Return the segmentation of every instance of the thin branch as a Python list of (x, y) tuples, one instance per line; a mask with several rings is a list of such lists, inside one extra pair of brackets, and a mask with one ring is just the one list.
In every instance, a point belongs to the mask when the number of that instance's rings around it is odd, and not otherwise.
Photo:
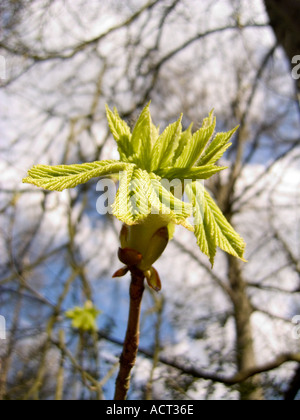
[(130, 288), (130, 305), (127, 330), (122, 353), (120, 359), (120, 370), (116, 382), (116, 386), (114, 400), (125, 400), (130, 386), (131, 370), (135, 364), (139, 345), (141, 304), (144, 290), (144, 274), (139, 270), (134, 267), (131, 271), (132, 276)]
[(202, 267), (210, 276), (214, 281), (228, 296), (232, 301), (234, 298), (234, 294), (231, 288), (219, 277), (208, 267), (203, 263), (201, 261), (197, 255), (192, 251), (185, 247), (182, 243), (175, 239), (174, 238), (173, 242), (180, 251), (188, 255)]
[(265, 373), (273, 370), (278, 368), (284, 364), (288, 362), (300, 362), (300, 353), (288, 353), (280, 355), (274, 360), (263, 365), (254, 367), (250, 369), (246, 369), (237, 373), (231, 377), (227, 377), (220, 375), (210, 374), (193, 367), (189, 368), (177, 362), (174, 362), (167, 359), (161, 358), (159, 359), (164, 363), (177, 369), (181, 370), (183, 373), (191, 375), (196, 378), (222, 383), (229, 386), (239, 384), (259, 374)]
[[(284, 289), (273, 286), (264, 285), (258, 282), (259, 283), (247, 283), (247, 287), (252, 288), (258, 289), (264, 291), (279, 293), (288, 294), (288, 295), (295, 294), (299, 294), (300, 292), (300, 290), (299, 289), (289, 290)], [(289, 267), (289, 265), (285, 266), (288, 267)]]
[(152, 8), (161, 1), (159, 0), (147, 2), (144, 6), (142, 6), (139, 10), (124, 21), (110, 28), (103, 33), (91, 39), (84, 41), (73, 47), (71, 51), (69, 49), (65, 51), (56, 52), (50, 51), (46, 52), (43, 56), (36, 52), (30, 51), (27, 46), (21, 44), (21, 48), (16, 47), (12, 47), (1, 42), (0, 43), (0, 47), (11, 54), (28, 57), (36, 62), (40, 62), (58, 59), (59, 60), (65, 60), (70, 59), (74, 57), (88, 46), (92, 46), (98, 44), (99, 42), (110, 34), (116, 31), (132, 24), (143, 12)]
[(164, 300), (163, 296), (158, 298), (153, 291), (153, 295), (155, 302), (155, 311), (157, 314), (157, 319), (155, 327), (155, 335), (153, 355), (153, 360), (149, 379), (148, 379), (145, 391), (145, 400), (153, 400), (153, 387), (154, 377), (155, 371), (159, 362), (159, 356), (161, 347), (160, 342), (160, 334), (163, 318)]
[(239, 202), (239, 210), (241, 210), (247, 203), (252, 201), (256, 197), (260, 195), (261, 193), (265, 191), (265, 185), (257, 190), (254, 191), (250, 196), (243, 200), (242, 200), (248, 192), (254, 189), (260, 182), (262, 180), (268, 175), (269, 175), (276, 164), (277, 163), (285, 158), (299, 146), (299, 139), (297, 139), (292, 145), (291, 147), (282, 153), (273, 160), (265, 169), (262, 173), (258, 175), (256, 179), (249, 184), (242, 190), (240, 194), (233, 199), (232, 204)]
[[(64, 380), (64, 368), (65, 356), (63, 352), (61, 350), (61, 354), (59, 366), (57, 374), (57, 380), (55, 398), (56, 401), (61, 401), (63, 400)], [(64, 331), (60, 330), (59, 334), (59, 338), (60, 348), (64, 347), (65, 338)]]
[(231, 178), (229, 183), (231, 192), (232, 190), (233, 192), (235, 184), (241, 175), (243, 168), (242, 160), (244, 148), (244, 144), (243, 140), (240, 136), (242, 135), (244, 127), (246, 126), (246, 121), (248, 116), (256, 94), (258, 89), (261, 78), (268, 64), (270, 59), (274, 54), (277, 48), (277, 44), (275, 44), (266, 54), (256, 74), (249, 97), (244, 111), (241, 117), (240, 121), (240, 125), (241, 129), (238, 134), (237, 153), (237, 158), (234, 163), (231, 173)]
[[(83, 383), (91, 390), (89, 391), (101, 390), (101, 383), (99, 382), (89, 373), (80, 365), (72, 354), (65, 345), (64, 343), (57, 340), (51, 339), (52, 344), (54, 344), (61, 352), (64, 357), (67, 357), (74, 367), (80, 374), (82, 378)], [(87, 381), (91, 383), (89, 385)]]
[[(186, 363), (182, 363), (175, 359), (173, 360), (168, 357), (159, 354), (159, 362), (167, 366), (177, 369), (183, 374), (191, 375), (195, 378), (221, 383), (228, 386), (231, 386), (239, 384), (259, 374), (266, 373), (276, 369), (288, 362), (300, 362), (300, 353), (286, 353), (276, 357), (273, 361), (268, 362), (262, 365), (256, 366), (250, 369), (246, 369), (236, 373), (232, 376), (226, 376), (210, 373), (196, 367), (188, 367)], [(106, 333), (99, 331), (98, 335), (100, 339), (104, 339), (122, 347), (123, 342), (107, 335)], [(154, 356), (152, 352), (142, 348), (140, 348), (138, 353), (146, 357), (153, 359)]]
[(259, 306), (252, 305), (253, 309), (253, 312), (258, 312), (263, 314), (267, 316), (272, 320), (276, 319), (277, 320), (284, 322), (290, 325), (291, 324), (291, 320), (290, 318), (286, 318), (275, 314), (271, 313), (266, 309), (258, 307)]
[(226, 32), (229, 30), (238, 30), (252, 28), (264, 28), (268, 26), (267, 24), (250, 23), (242, 26), (236, 25), (237, 24), (232, 25), (228, 25), (205, 31), (207, 32), (198, 33), (168, 53), (157, 62), (154, 66), (150, 68), (150, 71), (157, 71), (167, 62), (176, 55), (197, 41), (206, 37), (217, 33)]

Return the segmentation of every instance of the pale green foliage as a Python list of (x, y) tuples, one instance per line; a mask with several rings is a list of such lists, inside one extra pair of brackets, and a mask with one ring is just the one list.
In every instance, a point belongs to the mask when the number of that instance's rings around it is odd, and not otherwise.
[(118, 161), (108, 160), (106, 161), (102, 161), (90, 163), (69, 165), (47, 166), (49, 165), (38, 165), (29, 170), (28, 175), (23, 181), (25, 183), (30, 183), (48, 190), (63, 191), (64, 189), (73, 188), (90, 180), (91, 178), (116, 174), (125, 169), (128, 168), (128, 164)]
[(154, 130), (150, 113), (148, 104), (146, 108), (142, 112), (134, 128), (131, 141), (133, 149), (135, 153), (135, 162), (141, 169), (150, 170), (151, 162), (151, 153), (156, 134), (156, 130)]
[(181, 133), (181, 134), (178, 146), (175, 152), (173, 157), (172, 162), (170, 162), (174, 167), (174, 164), (181, 155), (186, 145), (191, 141), (192, 137), (192, 131), (193, 123), (191, 123), (191, 124), (187, 130)]
[[(169, 125), (161, 134), (152, 121), (148, 104), (141, 113), (132, 132), (126, 122), (121, 119), (116, 109), (112, 112), (107, 106), (107, 117), (110, 129), (117, 143), (120, 161), (103, 161), (83, 164), (51, 166), (39, 165), (33, 167), (23, 181), (46, 189), (60, 191), (86, 182), (94, 177), (107, 176), (117, 173), (121, 180), (113, 208), (113, 214), (119, 219), (129, 226), (143, 224), (153, 212), (167, 225), (181, 224), (195, 233), (199, 247), (209, 258), (213, 265), (217, 246), (234, 256), (243, 259), (245, 243), (228, 222), (201, 183), (194, 181), (207, 179), (225, 168), (215, 165), (231, 144), (230, 141), (237, 128), (226, 133), (219, 133), (213, 138), (216, 122), (212, 111), (204, 121), (200, 129), (192, 134), (192, 124), (186, 131), (182, 131), (182, 116), (174, 123)], [(186, 189), (191, 205), (184, 202), (180, 198), (176, 197), (162, 185), (162, 178), (170, 180), (177, 179), (181, 181), (190, 180)], [(195, 221), (195, 228), (186, 220), (193, 214)]]
[(151, 210), (148, 199), (148, 191), (150, 182), (148, 172), (133, 167), (123, 172), (120, 177), (120, 182), (115, 201), (113, 205), (113, 214), (120, 220), (128, 225), (132, 225), (139, 223), (147, 217)]
[(151, 184), (152, 186), (150, 198), (152, 209), (156, 210), (155, 213), (161, 214), (168, 219), (169, 223), (181, 224), (190, 230), (193, 230), (191, 226), (186, 219), (191, 215), (192, 207), (189, 203), (186, 203), (174, 197), (174, 195), (164, 188), (158, 178), (152, 176)]
[(178, 224), (182, 224), (186, 226), (186, 218), (190, 216), (192, 210), (191, 205), (178, 199), (163, 187), (160, 181), (160, 178), (156, 176), (138, 168), (131, 168), (120, 174), (120, 183), (116, 198), (113, 207), (113, 214), (124, 223), (128, 225), (134, 225), (141, 222), (150, 214), (160, 214), (164, 216), (165, 220), (169, 222), (173, 221)]
[(129, 162), (128, 157), (133, 155), (133, 150), (131, 140), (131, 134), (130, 129), (126, 123), (126, 122), (121, 119), (115, 107), (114, 114), (106, 105), (107, 118), (110, 130), (113, 135), (115, 140), (117, 143), (121, 161)]
[(208, 118), (205, 119), (203, 123), (202, 128), (195, 132), (193, 136), (190, 132), (190, 139), (187, 140), (186, 144), (181, 153), (178, 157), (175, 163), (175, 167), (184, 168), (191, 168), (197, 161), (201, 155), (212, 136), (215, 129), (216, 123), (216, 118), (213, 117), (213, 112), (211, 112)]
[(96, 322), (98, 317), (101, 313), (101, 311), (97, 310), (93, 305), (92, 301), (87, 301), (83, 307), (76, 307), (66, 312), (65, 315), (67, 318), (72, 320), (72, 324), (73, 328), (83, 331), (88, 331), (90, 332), (97, 331), (97, 324)]
[(170, 165), (170, 162), (174, 156), (175, 152), (178, 147), (180, 139), (182, 132), (182, 124), (181, 126), (182, 115), (179, 120), (175, 123), (169, 125), (159, 137), (156, 141), (152, 152), (151, 171), (155, 171), (166, 166)]
[(237, 130), (238, 127), (226, 133), (218, 133), (210, 144), (205, 151), (205, 153), (201, 157), (197, 165), (212, 165), (216, 162), (223, 156), (225, 152), (231, 145), (229, 142), (233, 135)]
[(208, 179), (213, 175), (227, 168), (228, 167), (220, 167), (213, 165), (205, 165), (205, 166), (186, 168), (179, 168), (175, 167), (175, 168), (170, 167), (164, 168), (157, 170), (157, 174), (162, 178), (165, 178), (170, 180), (174, 179), (178, 179), (182, 180), (187, 179)]
[(242, 256), (244, 252), (245, 246), (243, 239), (239, 236), (228, 222), (217, 205), (200, 182), (194, 182), (187, 185), (186, 192), (190, 200), (193, 205), (194, 225), (197, 242), (202, 252), (206, 254), (209, 257), (212, 264), (213, 265), (217, 247), (219, 247), (230, 254), (244, 260)]

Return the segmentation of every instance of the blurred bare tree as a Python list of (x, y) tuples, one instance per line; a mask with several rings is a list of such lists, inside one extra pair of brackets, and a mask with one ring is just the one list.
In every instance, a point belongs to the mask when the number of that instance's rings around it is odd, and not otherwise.
[[(118, 157), (105, 120), (104, 103), (116, 106), (132, 125), (141, 107), (150, 99), (156, 124), (166, 125), (184, 111), (184, 124), (187, 128), (191, 121), (201, 121), (214, 106), (221, 131), (240, 123), (239, 132), (226, 157), (229, 176), (215, 176), (208, 186), (231, 223), (236, 225), (248, 243), (248, 265), (220, 253), (213, 271), (184, 231), (179, 230), (158, 266), (163, 278), (163, 293), (156, 295), (148, 291), (144, 305), (141, 338), (142, 347), (134, 375), (130, 399), (295, 399), (299, 393), (300, 334), (292, 318), (300, 313), (299, 110), (289, 63), (277, 41), (289, 52), (285, 44), (287, 37), (276, 25), (279, 2), (264, 0), (279, 41), (274, 37), (263, 1), (215, 0), (90, 1), (74, 0), (3, 0), (0, 6), (0, 54), (5, 58), (7, 79), (1, 81), (0, 196), (0, 312), (7, 320), (7, 340), (0, 340), (0, 399), (111, 399), (126, 322), (128, 279), (112, 280), (111, 275), (118, 266), (116, 257), (119, 224), (109, 216), (100, 216), (95, 207), (100, 194), (92, 183), (61, 194), (45, 192), (23, 186), (20, 181), (30, 166), (37, 163), (72, 163)], [(81, 332), (72, 328), (64, 312), (90, 299), (101, 311), (97, 333)]]
[[(299, 56), (300, 48), (300, 34), (298, 29), (300, 16), (300, 5), (299, 1), (295, 0), (281, 1), (283, 0), (265, 0), (266, 9), (269, 15), (271, 25), (276, 35), (278, 41), (284, 49), (291, 63), (294, 64), (294, 57)], [(298, 92), (298, 100), (300, 103), (300, 77), (296, 80), (296, 84)]]

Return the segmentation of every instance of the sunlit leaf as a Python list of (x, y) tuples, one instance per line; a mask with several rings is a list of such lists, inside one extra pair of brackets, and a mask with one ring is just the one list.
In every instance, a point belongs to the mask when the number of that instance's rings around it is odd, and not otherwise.
[(219, 160), (223, 155), (227, 149), (231, 146), (230, 140), (236, 131), (237, 131), (238, 127), (228, 132), (224, 133), (218, 133), (214, 139), (205, 151), (205, 152), (198, 162), (197, 165), (201, 166), (209, 164), (209, 165), (213, 164)]
[(149, 183), (150, 181), (148, 173), (145, 171), (132, 167), (120, 174), (120, 184), (113, 207), (113, 214), (124, 223), (128, 225), (133, 225), (139, 223), (147, 217), (151, 210), (148, 198)]
[(171, 165), (169, 166), (175, 166), (175, 163), (179, 157), (182, 153), (186, 145), (192, 141), (192, 131), (193, 123), (191, 123), (189, 127), (186, 131), (182, 132), (180, 137), (178, 146), (174, 154), (173, 159), (170, 161)]
[(133, 167), (134, 166), (124, 162), (110, 160), (106, 160), (90, 163), (67, 165), (47, 166), (49, 165), (38, 165), (29, 170), (28, 177), (23, 179), (23, 183), (29, 183), (47, 190), (63, 191), (64, 189), (73, 188), (90, 180), (91, 178), (116, 174), (129, 167)]
[(164, 131), (158, 138), (154, 146), (153, 150), (151, 166), (151, 170), (155, 171), (160, 168), (163, 168), (168, 165), (169, 162), (171, 162), (174, 156), (175, 152), (178, 147), (179, 142), (182, 132), (182, 128), (181, 124), (182, 116), (181, 116), (178, 121), (168, 126)]
[(114, 138), (118, 145), (118, 150), (120, 155), (120, 159), (124, 161), (129, 161), (129, 158), (134, 154), (131, 142), (131, 134), (130, 129), (126, 122), (121, 119), (115, 107), (114, 111), (113, 113), (106, 104), (106, 110), (107, 118), (110, 130)]
[(204, 165), (206, 166), (187, 168), (189, 169), (183, 168), (164, 168), (157, 171), (157, 174), (163, 178), (170, 179), (181, 179), (179, 180), (189, 179), (193, 180), (200, 179), (208, 179), (213, 175), (227, 168), (228, 167), (220, 167), (213, 165)]
[(149, 171), (151, 167), (151, 161), (152, 147), (156, 140), (156, 137), (158, 134), (156, 127), (153, 125), (151, 117), (149, 108), (150, 104), (148, 104), (141, 113), (133, 131), (131, 141), (132, 145), (136, 158), (135, 164), (136, 162), (141, 168)]
[(193, 166), (197, 161), (203, 152), (206, 146), (210, 140), (212, 136), (215, 129), (216, 124), (216, 120), (213, 116), (213, 110), (208, 117), (203, 122), (202, 128), (195, 132), (190, 140), (183, 149), (182, 153), (179, 156), (174, 165), (176, 167), (185, 168), (189, 168)]
[(208, 256), (212, 265), (213, 265), (217, 247), (219, 247), (226, 252), (245, 261), (244, 258), (245, 244), (243, 239), (238, 235), (234, 229), (226, 219), (217, 205), (200, 182), (195, 182), (190, 184), (186, 188), (187, 194), (193, 206), (195, 235), (197, 239), (197, 242), (202, 252)]
[(177, 224), (181, 224), (193, 232), (193, 227), (188, 223), (186, 219), (190, 216), (192, 212), (192, 208), (190, 204), (182, 201), (177, 198), (169, 191), (163, 186), (159, 179), (152, 176), (151, 183), (152, 188), (151, 188), (149, 196), (152, 208), (152, 212), (156, 212), (159, 214), (165, 215), (169, 222), (173, 222)]

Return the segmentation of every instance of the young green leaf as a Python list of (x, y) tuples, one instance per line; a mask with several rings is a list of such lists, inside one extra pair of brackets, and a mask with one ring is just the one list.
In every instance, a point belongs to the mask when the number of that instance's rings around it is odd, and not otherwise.
[(120, 159), (123, 161), (129, 161), (129, 158), (134, 154), (133, 149), (131, 143), (131, 134), (130, 129), (126, 122), (121, 119), (116, 108), (115, 108), (113, 113), (106, 104), (106, 110), (107, 118), (110, 130), (118, 146), (118, 150), (120, 155)]
[(38, 165), (29, 170), (28, 177), (23, 179), (23, 183), (29, 183), (47, 190), (63, 191), (64, 189), (73, 188), (90, 180), (91, 178), (115, 174), (126, 169), (126, 168), (135, 166), (128, 163), (112, 160), (106, 160), (90, 163), (67, 165), (47, 166), (49, 165)]
[(209, 116), (204, 121), (201, 129), (194, 133), (191, 140), (187, 143), (182, 152), (176, 161), (174, 165), (175, 167), (188, 168), (192, 167), (199, 158), (200, 157), (211, 138), (215, 129), (216, 124), (216, 120), (213, 116), (213, 110)]
[(228, 167), (220, 167), (213, 165), (205, 165), (200, 167), (184, 168), (163, 168), (155, 172), (161, 177), (171, 180), (174, 179), (178, 179), (182, 180), (186, 179), (190, 179), (194, 180), (199, 179), (208, 179), (213, 175), (227, 168)]
[(169, 164), (172, 160), (174, 156), (175, 152), (178, 147), (179, 142), (182, 132), (182, 124), (181, 126), (182, 114), (178, 121), (168, 126), (164, 131), (158, 138), (154, 146), (152, 154), (151, 165), (151, 171), (155, 172), (158, 168), (162, 168)]
[(131, 139), (132, 147), (136, 156), (135, 161), (140, 168), (144, 169), (149, 171), (151, 166), (151, 161), (152, 147), (156, 139), (158, 132), (155, 126), (153, 125), (149, 108), (150, 102), (144, 109), (140, 115), (138, 120), (134, 128)]
[(113, 205), (113, 214), (124, 223), (130, 226), (140, 223), (151, 213), (159, 215), (165, 219), (166, 223), (173, 222), (178, 224), (182, 224), (191, 230), (194, 229), (186, 222), (186, 218), (190, 216), (192, 211), (191, 205), (182, 201), (177, 198), (169, 191), (163, 187), (158, 177), (143, 170), (132, 167), (124, 172), (120, 177), (120, 184), (115, 201)]
[(113, 215), (127, 225), (134, 225), (142, 222), (149, 214), (151, 210), (148, 198), (148, 193), (150, 181), (149, 175), (146, 171), (139, 169), (132, 167), (124, 171), (120, 176), (120, 184), (113, 207)]
[(178, 146), (174, 154), (173, 158), (170, 162), (172, 167), (175, 166), (175, 163), (179, 157), (182, 153), (186, 145), (192, 141), (192, 131), (193, 123), (191, 123), (189, 127), (186, 131), (182, 132), (180, 137)]
[(155, 174), (150, 174), (151, 178), (151, 188), (149, 191), (149, 198), (152, 208), (152, 212), (157, 213), (164, 216), (168, 222), (168, 223), (172, 222), (176, 224), (181, 224), (189, 230), (193, 231), (193, 227), (188, 223), (186, 219), (190, 216), (192, 212), (192, 208), (190, 204), (182, 201), (177, 198), (169, 191), (164, 187), (158, 178), (153, 175)]
[(244, 257), (245, 244), (242, 238), (235, 231), (226, 219), (217, 205), (200, 182), (193, 182), (186, 187), (187, 194), (193, 206), (194, 218), (194, 225), (197, 242), (202, 252), (208, 256), (213, 267), (217, 247), (219, 247), (226, 252), (245, 261), (243, 255)]
[(223, 155), (227, 149), (231, 146), (230, 140), (236, 131), (237, 131), (238, 127), (237, 127), (232, 130), (228, 132), (224, 133), (218, 133), (214, 139), (205, 151), (204, 155), (200, 159), (197, 164), (197, 166), (207, 165), (207, 164), (211, 165), (218, 161)]

